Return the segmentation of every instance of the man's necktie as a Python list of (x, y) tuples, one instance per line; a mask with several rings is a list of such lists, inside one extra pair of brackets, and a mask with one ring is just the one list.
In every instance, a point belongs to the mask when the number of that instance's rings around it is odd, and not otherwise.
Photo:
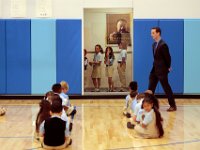
[(156, 41), (154, 48), (154, 55), (155, 55), (158, 44)]

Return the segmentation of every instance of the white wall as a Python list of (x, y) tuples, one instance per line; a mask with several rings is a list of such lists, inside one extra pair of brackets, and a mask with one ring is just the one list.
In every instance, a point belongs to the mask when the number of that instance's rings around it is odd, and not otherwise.
[[(198, 0), (52, 0), (53, 8), (52, 7), (53, 13), (53, 18), (78, 18), (78, 19), (82, 18), (83, 8), (127, 8), (133, 7), (134, 9), (134, 18), (200, 18), (200, 11), (199, 7), (200, 5), (200, 1)], [(0, 5), (1, 7), (1, 2), (3, 7), (2, 8), (0, 7), (0, 17), (5, 18), (10, 18), (10, 4), (11, 0), (0, 0)], [(36, 0), (27, 0), (27, 18), (34, 18), (35, 16), (35, 4)]]
[[(133, 1), (131, 0), (107, 0), (100, 0), (102, 1), (96, 0), (51, 0), (52, 2), (52, 17), (50, 18), (64, 18), (81, 19), (83, 15), (83, 8), (95, 8), (99, 7), (104, 8), (123, 8), (132, 7), (133, 3)], [(26, 9), (27, 11), (25, 19), (26, 18), (35, 18), (36, 16), (36, 1), (38, 0), (26, 0)], [(11, 0), (0, 0), (0, 4), (2, 2), (3, 9), (0, 9), (1, 18), (11, 18), (10, 9), (11, 11)]]
[[(54, 18), (73, 18), (78, 19), (82, 18), (83, 14), (83, 8), (129, 8), (133, 7), (134, 9), (134, 18), (200, 18), (200, 10), (199, 8), (200, 4), (200, 0), (52, 0), (53, 19)], [(2, 8), (0, 7), (0, 17), (5, 18), (10, 18), (10, 4), (11, 0), (0, 0), (0, 6), (2, 5)], [(35, 14), (36, 0), (26, 0), (27, 4), (27, 17), (25, 18), (36, 18)]]
[(77, 19), (81, 19), (83, 14), (83, 0), (53, 0), (53, 17), (56, 18), (66, 18)]
[[(52, 17), (50, 18), (64, 18), (81, 19), (82, 17), (83, 0), (51, 0), (52, 2)], [(36, 4), (37, 0), (26, 0), (26, 8), (27, 12), (26, 13), (26, 17), (23, 18), (36, 18)], [(0, 14), (2, 14), (0, 17), (3, 18), (11, 18), (10, 9), (11, 11), (11, 0), (0, 0), (0, 3), (2, 3), (2, 9), (0, 9)]]
[(0, 0), (0, 19), (2, 16), (2, 1)]
[(83, 0), (83, 7), (86, 8), (131, 8), (133, 5), (133, 0)]
[(183, 18), (181, 19), (190, 18), (200, 18), (200, 0), (134, 0), (134, 18)]

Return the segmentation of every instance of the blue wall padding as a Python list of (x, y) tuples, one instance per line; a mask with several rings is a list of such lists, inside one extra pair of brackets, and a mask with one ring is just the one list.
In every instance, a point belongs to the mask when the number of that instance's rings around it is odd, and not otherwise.
[(193, 94), (200, 93), (200, 57), (200, 37), (199, 39), (200, 33), (200, 19), (195, 19), (197, 20), (184, 20), (184, 93), (191, 93)]
[(7, 84), (6, 89), (7, 87), (7, 94), (30, 94), (31, 92), (31, 53), (30, 32), (30, 20), (22, 20), (24, 19), (18, 20), (13, 19), (11, 20), (6, 20), (6, 51), (7, 55), (6, 56)]
[[(139, 92), (143, 92), (143, 91), (147, 90), (149, 81), (149, 74), (151, 70), (153, 62), (153, 58), (152, 47), (153, 41), (151, 35), (151, 28), (155, 26), (158, 26), (158, 20), (150, 19), (135, 19), (133, 25), (134, 23), (134, 51), (133, 56), (134, 60), (134, 80), (138, 82), (139, 90)], [(158, 85), (157, 88), (156, 93), (158, 90)]]
[(5, 37), (6, 39), (5, 24), (5, 20), (0, 20), (0, 94), (5, 94), (6, 92), (6, 41)]
[[(50, 19), (32, 19), (31, 21), (28, 19), (0, 19), (0, 94), (43, 94), (51, 89), (52, 84), (64, 80), (68, 82), (70, 87), (69, 94), (81, 94), (82, 88), (82, 24), (81, 20), (65, 19), (60, 20)], [(133, 58), (134, 69), (133, 74), (134, 80), (138, 82), (139, 88), (139, 92), (145, 91), (148, 87), (150, 70), (151, 70), (153, 61), (152, 46), (153, 41), (151, 35), (151, 28), (155, 26), (160, 26), (162, 30), (162, 38), (165, 40), (169, 47), (172, 59), (172, 71), (169, 75), (169, 81), (175, 94), (176, 93), (200, 94), (200, 86), (199, 82), (200, 72), (199, 66), (200, 62), (200, 52), (199, 48), (200, 38), (200, 19), (145, 19), (135, 19), (133, 23), (134, 31)], [(156, 93), (164, 93), (162, 88), (159, 83), (156, 90)]]
[(82, 49), (81, 45), (82, 41), (82, 34), (81, 36), (82, 29), (81, 24), (81, 20), (57, 20), (56, 23), (56, 44), (57, 54), (56, 52), (57, 68), (56, 72), (57, 74), (57, 82), (59, 82), (63, 80), (67, 82), (68, 82), (70, 88), (69, 89), (69, 94), (81, 94), (82, 88)]
[[(169, 82), (174, 93), (183, 93), (184, 85), (184, 20), (180, 19), (162, 19), (164, 20), (159, 20), (159, 27), (161, 28), (162, 34), (161, 36), (163, 39), (168, 45), (170, 51), (171, 59), (172, 60), (171, 63), (172, 70), (169, 74), (168, 76), (169, 78)], [(159, 85), (159, 93), (164, 93), (164, 92), (160, 84)]]
[(32, 71), (32, 94), (43, 94), (50, 90), (51, 90), (51, 86), (56, 82), (56, 22), (54, 19), (50, 19), (44, 20), (37, 19), (31, 21), (31, 55), (32, 61), (31, 59)]

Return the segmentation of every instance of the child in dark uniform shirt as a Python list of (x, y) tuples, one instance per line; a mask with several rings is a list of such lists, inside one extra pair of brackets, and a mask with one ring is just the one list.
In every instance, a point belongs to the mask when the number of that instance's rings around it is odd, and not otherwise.
[(50, 114), (51, 114), (51, 117), (45, 120), (40, 126), (40, 136), (43, 136), (44, 138), (43, 142), (42, 143), (43, 148), (48, 149), (61, 149), (65, 148), (69, 145), (71, 145), (72, 141), (70, 137), (69, 136), (69, 131), (67, 123), (61, 119), (62, 109), (63, 109), (61, 101), (57, 100), (53, 100), (52, 102)]

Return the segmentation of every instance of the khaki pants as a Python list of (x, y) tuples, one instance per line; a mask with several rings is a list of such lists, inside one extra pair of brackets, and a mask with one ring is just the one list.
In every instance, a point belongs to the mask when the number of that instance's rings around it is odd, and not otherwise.
[(118, 72), (121, 85), (121, 88), (126, 88), (126, 71), (125, 73), (126, 68), (126, 64), (123, 63), (121, 67), (120, 65), (121, 65), (119, 62), (117, 68)]
[(134, 129), (136, 133), (135, 137), (138, 138), (148, 138), (146, 139), (154, 138), (158, 138), (159, 136), (158, 131), (154, 129), (147, 129), (140, 126), (142, 125), (138, 124), (134, 127)]

